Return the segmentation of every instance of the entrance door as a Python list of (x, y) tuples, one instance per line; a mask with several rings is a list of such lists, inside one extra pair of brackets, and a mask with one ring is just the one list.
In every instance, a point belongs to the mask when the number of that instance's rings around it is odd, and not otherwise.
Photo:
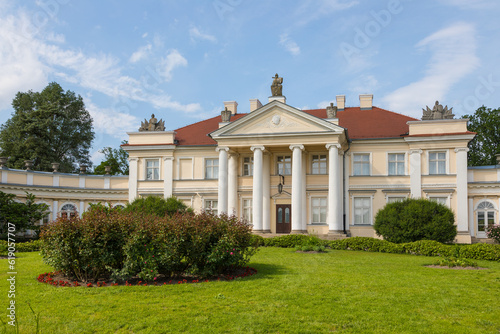
[(276, 233), (290, 233), (291, 231), (291, 205), (276, 205)]

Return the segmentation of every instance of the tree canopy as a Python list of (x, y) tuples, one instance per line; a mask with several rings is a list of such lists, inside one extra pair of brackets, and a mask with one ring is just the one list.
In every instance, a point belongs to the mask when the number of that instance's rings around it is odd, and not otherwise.
[(73, 172), (77, 170), (79, 164), (91, 165), (89, 151), (94, 135), (91, 116), (85, 107), (82, 97), (71, 91), (64, 91), (59, 84), (52, 82), (40, 92), (18, 92), (12, 103), (14, 110), (12, 117), (0, 127), (0, 145), (1, 155), (9, 157), (7, 167), (23, 169), (25, 160), (33, 160), (33, 170), (52, 171), (51, 164), (55, 162), (60, 163), (59, 172)]
[[(111, 168), (110, 175), (129, 175), (129, 166), (128, 159), (129, 153), (122, 149), (123, 148), (114, 149), (110, 147), (106, 147), (98, 151), (105, 155), (104, 159), (99, 165), (94, 168), (94, 174), (102, 175), (106, 173), (105, 166), (110, 166)], [(128, 143), (128, 141), (123, 140), (122, 144)]]
[(29, 229), (39, 232), (39, 226), (34, 224), (39, 221), (47, 214), (48, 208), (47, 204), (35, 204), (35, 196), (26, 192), (27, 199), (25, 203), (17, 202), (13, 199), (17, 197), (13, 194), (8, 194), (0, 191), (0, 236), (5, 237), (9, 227), (9, 223), (15, 225), (15, 232), (17, 233), (24, 232)]
[(464, 115), (463, 118), (469, 118), (468, 130), (477, 133), (476, 137), (469, 143), (468, 161), (468, 165), (471, 166), (496, 165), (497, 163), (495, 155), (500, 153), (500, 109), (493, 109), (483, 106), (478, 108), (473, 115)]

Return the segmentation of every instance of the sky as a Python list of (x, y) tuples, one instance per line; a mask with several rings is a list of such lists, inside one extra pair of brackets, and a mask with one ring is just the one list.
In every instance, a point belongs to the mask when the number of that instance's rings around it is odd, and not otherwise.
[(359, 94), (373, 94), (375, 106), (417, 118), (421, 117), (423, 108), (434, 105), (435, 101), (452, 108), (457, 118), (472, 113), (482, 105), (493, 108), (500, 108), (500, 2), (495, 0), (284, 0), (269, 1), (250, 0), (132, 1), (124, 0), (92, 1), (58, 0), (20, 1), (0, 0), (0, 125), (14, 113), (11, 104), (16, 92), (39, 91), (53, 81), (83, 97), (87, 109), (91, 114), (96, 135), (91, 153), (94, 164), (98, 164), (103, 157), (99, 150), (107, 146), (117, 148), (130, 132), (137, 131), (143, 119), (149, 119), (152, 113), (165, 121), (166, 130), (172, 130), (220, 114), (225, 101), (237, 101), (239, 113), (249, 112), (249, 100), (257, 98), (267, 104), (274, 73), (283, 78), (283, 92), (289, 105), (301, 109), (323, 108), (340, 95), (346, 95), (346, 106), (359, 106)]

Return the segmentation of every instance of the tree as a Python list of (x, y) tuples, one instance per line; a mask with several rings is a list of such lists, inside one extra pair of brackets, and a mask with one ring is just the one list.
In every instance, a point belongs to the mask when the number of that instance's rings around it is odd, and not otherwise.
[(377, 234), (382, 236), (385, 240), (396, 243), (401, 243), (412, 242), (420, 240), (434, 240), (440, 242), (452, 242), (457, 234), (457, 230), (454, 224), (454, 214), (449, 208), (442, 204), (425, 199), (407, 199), (406, 201), (390, 203), (376, 213), (374, 228)]
[(33, 160), (33, 170), (52, 171), (51, 164), (55, 162), (60, 163), (59, 170), (63, 172), (73, 172), (77, 170), (77, 164), (91, 165), (89, 151), (94, 135), (91, 116), (85, 107), (82, 97), (71, 91), (64, 91), (59, 84), (52, 82), (40, 92), (18, 92), (12, 103), (14, 110), (12, 117), (0, 127), (0, 145), (1, 155), (9, 157), (7, 167), (23, 169), (25, 160)]
[(476, 137), (468, 144), (469, 149), (468, 156), (468, 165), (471, 166), (496, 165), (497, 163), (495, 155), (500, 153), (500, 108), (496, 109), (492, 109), (484, 106), (478, 108), (473, 115), (464, 115), (463, 118), (469, 118), (468, 130), (477, 133)]
[(173, 196), (166, 199), (158, 196), (149, 196), (142, 198), (137, 198), (132, 202), (127, 204), (127, 205), (124, 209), (125, 212), (140, 212), (146, 214), (150, 214), (162, 217), (167, 215), (171, 216), (176, 213), (184, 213), (188, 212), (192, 214), (193, 210), (185, 205), (182, 201)]
[[(102, 175), (106, 173), (105, 166), (110, 166), (111, 168), (110, 175), (128, 175), (129, 173), (128, 153), (120, 147), (119, 149), (114, 149), (110, 147), (106, 147), (98, 151), (105, 155), (105, 159), (99, 165), (94, 168), (94, 174)], [(126, 144), (129, 142), (124, 140), (121, 144)]]
[(15, 225), (15, 233), (22, 233), (29, 229), (39, 232), (39, 226), (34, 224), (39, 221), (47, 214), (48, 208), (47, 204), (35, 204), (35, 196), (27, 192), (26, 193), (27, 198), (25, 203), (16, 202), (13, 198), (17, 197), (13, 194), (8, 194), (0, 191), (0, 235), (4, 238), (8, 232), (10, 224)]

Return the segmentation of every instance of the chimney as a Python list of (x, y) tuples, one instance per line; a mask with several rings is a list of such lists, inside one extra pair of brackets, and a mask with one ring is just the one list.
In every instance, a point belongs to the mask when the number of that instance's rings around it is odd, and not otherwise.
[(336, 96), (337, 108), (339, 110), (344, 110), (345, 108), (345, 95), (338, 95)]
[(262, 107), (262, 103), (257, 99), (250, 99), (250, 112), (252, 112), (257, 109), (261, 107)]
[(361, 94), (359, 95), (360, 105), (360, 109), (363, 110), (371, 110), (373, 105), (373, 94)]
[(231, 111), (232, 115), (238, 114), (237, 113), (237, 109), (238, 103), (235, 101), (225, 101), (224, 104), (225, 108), (226, 108)]

